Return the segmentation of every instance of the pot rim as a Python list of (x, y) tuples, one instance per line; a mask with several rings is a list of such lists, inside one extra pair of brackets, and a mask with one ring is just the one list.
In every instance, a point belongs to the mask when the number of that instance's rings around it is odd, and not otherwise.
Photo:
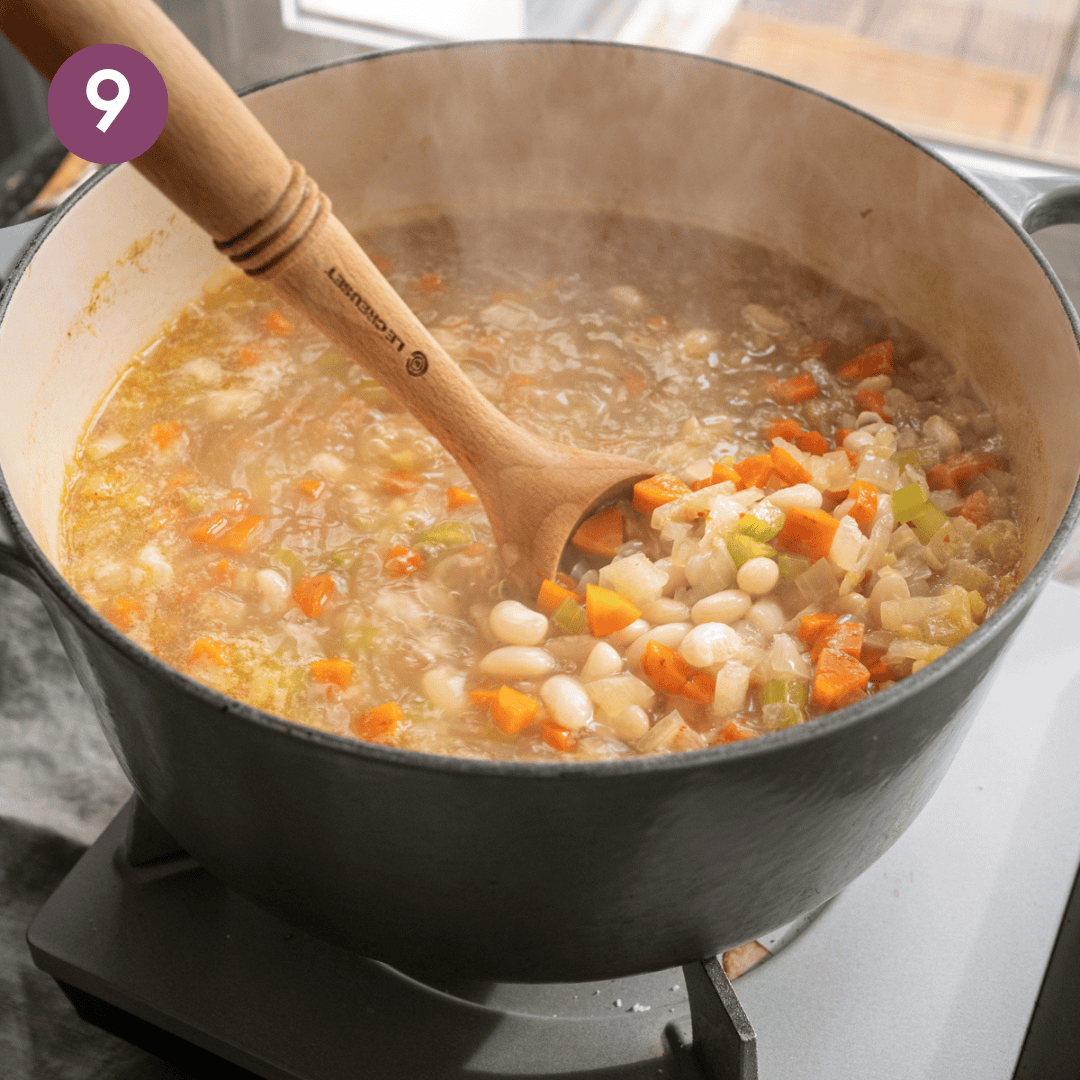
[[(540, 762), (468, 758), (384, 746), (310, 728), (233, 699), (185, 675), (124, 635), (80, 596), (35, 541), (16, 506), (0, 466), (0, 507), (20, 548), (49, 590), (64, 604), (65, 612), (134, 662), (215, 710), (324, 750), (342, 752), (388, 766), (481, 777), (560, 782), (569, 777), (591, 779), (673, 771), (689, 773), (748, 758), (764, 756), (845, 731), (930, 690), (962, 666), (993, 637), (1019, 621), (1044, 586), (1080, 518), (1080, 480), (1076, 485), (1060, 524), (1039, 559), (1010, 596), (980, 627), (936, 661), (874, 696), (803, 724), (744, 741), (674, 754), (590, 762)], [(663, 48), (617, 42), (548, 38), (532, 38), (439, 43), (373, 52), (337, 60), (253, 84), (242, 92), (242, 96), (326, 70), (403, 54), (459, 49), (571, 47), (628, 49), (677, 57), (688, 63), (713, 64), (777, 82), (822, 99), (878, 126), (927, 156), (967, 184), (1023, 242), (1048, 279), (1068, 317), (1080, 356), (1080, 319), (1045, 256), (1019, 222), (988, 190), (933, 149), (882, 119), (833, 96), (790, 79), (720, 59)], [(78, 205), (79, 200), (121, 165), (109, 165), (66, 199), (26, 247), (0, 293), (0, 325), (25, 270), (57, 224)]]

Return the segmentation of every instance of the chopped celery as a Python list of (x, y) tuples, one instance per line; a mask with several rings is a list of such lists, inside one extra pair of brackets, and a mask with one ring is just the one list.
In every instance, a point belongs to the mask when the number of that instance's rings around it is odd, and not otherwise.
[(348, 362), (348, 358), (342, 353), (336, 350), (331, 349), (326, 351), (318, 357), (316, 361), (317, 365), (323, 372), (331, 373), (341, 370)]
[(949, 517), (934, 505), (925, 501), (921, 508), (908, 519), (921, 540), (925, 543), (929, 542), (943, 526), (949, 523)]
[(808, 693), (808, 683), (802, 680), (791, 678), (775, 678), (766, 681), (762, 686), (760, 692), (760, 698), (762, 706), (780, 703), (789, 703), (801, 708), (806, 708)]
[(737, 528), (738, 532), (747, 536), (754, 540), (764, 543), (776, 536), (782, 529), (785, 518), (784, 512), (766, 501), (762, 501), (751, 513), (743, 514), (738, 521)]
[(201, 512), (206, 504), (206, 500), (201, 496), (192, 492), (184, 491), (181, 497), (185, 507), (190, 513), (197, 513)]
[(775, 549), (768, 545), (742, 533), (735, 533), (727, 538), (726, 545), (729, 553), (737, 569), (752, 558), (759, 557), (774, 558), (777, 554)]
[(294, 552), (286, 548), (282, 548), (273, 554), (279, 562), (288, 569), (294, 585), (298, 580), (306, 575), (307, 571), (305, 562)]
[(762, 713), (762, 725), (769, 731), (775, 731), (805, 723), (807, 719), (806, 711), (796, 704), (788, 702), (779, 702), (763, 706)]
[(891, 460), (897, 465), (901, 476), (908, 465), (920, 470), (923, 468), (919, 451), (917, 447), (910, 447), (896, 453)]
[(780, 580), (785, 582), (792, 581), (810, 567), (810, 561), (807, 557), (793, 555), (782, 551), (777, 557), (780, 574)]
[(585, 608), (570, 597), (566, 597), (552, 615), (552, 622), (563, 633), (570, 635), (577, 635), (587, 633), (588, 623)]
[(360, 383), (356, 392), (358, 397), (369, 405), (380, 405), (387, 401), (389, 392), (375, 380), (364, 378)]
[(432, 526), (425, 530), (416, 537), (416, 544), (443, 546), (447, 547), (456, 546), (461, 546), (471, 543), (474, 538), (473, 531), (467, 524), (453, 520), (442, 522)]
[(390, 463), (396, 469), (411, 472), (416, 471), (420, 463), (418, 456), (414, 450), (406, 448), (407, 449), (390, 452), (387, 456)]
[(375, 626), (361, 626), (357, 631), (347, 635), (346, 640), (349, 647), (355, 652), (361, 651), (370, 652), (377, 646), (377, 630)]
[(918, 483), (913, 482), (891, 493), (895, 520), (899, 523), (906, 523), (912, 520), (928, 503), (921, 487)]

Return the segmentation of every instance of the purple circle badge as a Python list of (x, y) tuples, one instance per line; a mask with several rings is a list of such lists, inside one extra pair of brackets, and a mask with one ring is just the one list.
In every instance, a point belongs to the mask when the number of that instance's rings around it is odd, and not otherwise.
[(125, 162), (142, 154), (156, 141), (164, 126), (168, 112), (168, 94), (163, 78), (154, 64), (137, 50), (118, 44), (100, 44), (85, 48), (69, 57), (58, 70), (50, 86), (48, 101), (49, 118), (54, 132), (67, 149), (85, 160), (101, 164)]

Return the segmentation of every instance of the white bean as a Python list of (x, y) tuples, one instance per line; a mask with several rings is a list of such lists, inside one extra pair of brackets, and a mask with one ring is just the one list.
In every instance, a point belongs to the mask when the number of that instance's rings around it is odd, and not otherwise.
[(686, 621), (690, 615), (690, 610), (687, 605), (670, 598), (662, 598), (646, 604), (641, 608), (642, 616), (653, 625), (660, 625), (673, 622)]
[(443, 665), (426, 671), (421, 677), (421, 686), (424, 693), (435, 707), (445, 712), (454, 713), (462, 711), (468, 703), (469, 699), (465, 689), (466, 679), (465, 673), (455, 668)]
[(899, 572), (892, 570), (883, 570), (872, 590), (869, 599), (870, 612), (874, 620), (880, 624), (880, 614), (882, 601), (909, 599), (910, 591), (907, 580)]
[(598, 642), (590, 653), (581, 672), (582, 679), (589, 680), (608, 677), (622, 671), (623, 660), (620, 654), (607, 642)]
[(561, 726), (570, 730), (578, 730), (584, 727), (593, 719), (593, 707), (590, 698), (578, 680), (568, 675), (555, 675), (544, 682), (540, 689), (540, 696), (555, 720)]
[(646, 683), (629, 673), (620, 673), (604, 679), (595, 680), (585, 685), (586, 692), (595, 705), (607, 716), (616, 716), (628, 707), (634, 705), (645, 708), (651, 705), (655, 698), (655, 693)]
[(687, 633), (678, 647), (679, 652), (687, 662), (696, 667), (704, 668), (716, 664), (724, 663), (733, 658), (743, 646), (743, 640), (740, 634), (729, 625), (717, 621), (696, 626)]
[(147, 544), (139, 551), (138, 560), (142, 565), (150, 570), (154, 583), (158, 585), (167, 584), (174, 579), (174, 571), (172, 566), (159, 549), (154, 544)]
[(746, 617), (747, 623), (761, 634), (767, 640), (780, 631), (786, 620), (783, 609), (777, 601), (771, 598), (763, 598), (755, 603), (750, 609)]
[(537, 647), (515, 646), (508, 646), (495, 649), (480, 661), (479, 668), (482, 673), (503, 678), (534, 678), (551, 673), (556, 667), (555, 657), (547, 650)]
[(283, 611), (288, 605), (290, 597), (290, 591), (289, 584), (284, 575), (273, 569), (265, 568), (257, 571), (255, 575), (255, 581), (267, 610), (271, 613)]
[(764, 557), (757, 557), (747, 560), (739, 569), (735, 580), (740, 589), (752, 596), (762, 596), (772, 591), (779, 580), (779, 567), (775, 560)]
[(650, 641), (654, 641), (673, 649), (677, 649), (686, 635), (692, 628), (692, 624), (684, 622), (666, 624), (652, 629), (637, 638), (626, 651), (626, 659), (631, 667), (639, 664), (646, 647)]
[(644, 736), (649, 729), (649, 716), (640, 706), (630, 705), (617, 715), (604, 718), (605, 722), (617, 736), (628, 742), (635, 742)]
[(768, 501), (786, 512), (792, 508), (807, 510), (821, 509), (823, 499), (821, 491), (811, 484), (797, 484), (779, 490), (770, 495)]
[(617, 649), (623, 649), (649, 630), (650, 624), (643, 619), (637, 619), (626, 627), (605, 636), (605, 640)]
[(549, 626), (547, 617), (514, 600), (504, 600), (495, 605), (489, 617), (489, 624), (492, 632), (497, 639), (517, 646), (532, 646), (539, 645), (547, 635)]
[(705, 597), (694, 604), (691, 610), (691, 618), (695, 623), (714, 622), (733, 623), (744, 617), (749, 610), (753, 601), (749, 594), (739, 589), (727, 589)]

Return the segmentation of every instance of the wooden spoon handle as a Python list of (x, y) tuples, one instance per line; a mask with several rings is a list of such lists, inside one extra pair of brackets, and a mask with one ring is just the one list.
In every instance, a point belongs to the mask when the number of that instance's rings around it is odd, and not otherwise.
[(48, 79), (70, 54), (90, 45), (106, 42), (127, 45), (145, 54), (159, 69), (169, 93), (169, 117), (156, 143), (132, 164), (216, 240), (217, 246), (249, 273), (264, 277), (308, 315), (322, 332), (358, 359), (371, 374), (395, 393), (463, 466), (483, 495), (499, 459), (515, 464), (537, 456), (541, 444), (506, 419), (479, 392), (431, 336), (331, 212), (329, 201), (298, 164), (291, 162), (226, 83), (151, 0), (0, 0), (0, 29)]

